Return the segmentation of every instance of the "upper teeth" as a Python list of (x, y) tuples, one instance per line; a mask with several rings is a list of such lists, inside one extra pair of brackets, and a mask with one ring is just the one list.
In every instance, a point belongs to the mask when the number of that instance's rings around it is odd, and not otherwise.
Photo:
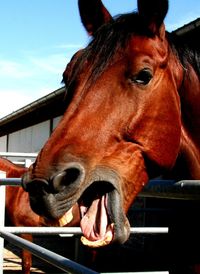
[(60, 226), (64, 226), (71, 222), (73, 218), (72, 209), (72, 208), (66, 212), (59, 220), (59, 224)]

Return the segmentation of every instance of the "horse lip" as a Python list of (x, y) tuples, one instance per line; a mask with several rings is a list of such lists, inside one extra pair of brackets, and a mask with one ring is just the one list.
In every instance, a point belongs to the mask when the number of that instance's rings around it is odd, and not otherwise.
[(123, 211), (122, 206), (121, 196), (120, 195), (116, 189), (113, 190), (113, 191), (109, 193), (109, 201), (108, 199), (109, 204), (108, 209), (109, 207), (109, 214), (111, 217), (111, 222), (115, 223), (114, 224), (114, 237), (113, 242), (116, 242), (121, 244), (125, 242), (128, 238), (130, 234), (130, 225), (128, 220), (126, 216)]
[(130, 232), (130, 226), (127, 218), (123, 210), (123, 206), (122, 196), (120, 195), (121, 191), (120, 186), (120, 178), (116, 172), (110, 169), (104, 167), (100, 167), (91, 172), (90, 179), (83, 189), (79, 199), (78, 200), (80, 204), (83, 199), (87, 200), (88, 198), (87, 194), (92, 187), (95, 191), (95, 183), (101, 191), (101, 187), (108, 190), (104, 190), (108, 195), (108, 204), (107, 213), (110, 219), (110, 223), (114, 223), (114, 236), (112, 242), (123, 243), (128, 239)]
[[(88, 210), (93, 201), (97, 197), (95, 193), (98, 193), (99, 196), (107, 194), (108, 197), (107, 214), (110, 224), (113, 224), (114, 235), (113, 236), (112, 242), (123, 243), (128, 239), (129, 235), (130, 226), (125, 214), (123, 211), (123, 202), (121, 192), (121, 186), (120, 188), (121, 179), (117, 173), (113, 170), (107, 167), (97, 167), (87, 175), (84, 182), (80, 185), (75, 187), (76, 191), (73, 190), (73, 193), (68, 201), (68, 205), (65, 210), (69, 210), (75, 202), (78, 202), (80, 210), (80, 222), (82, 218), (81, 205), (87, 206)], [(70, 192), (66, 191), (67, 195), (69, 197)]]
[[(71, 196), (70, 202), (68, 199), (67, 206), (64, 211), (58, 213), (60, 216), (51, 213), (51, 217), (56, 219), (60, 217), (74, 205), (78, 201), (80, 201), (90, 187), (93, 187), (95, 183), (98, 183), (99, 185), (104, 187), (106, 182), (108, 189), (108, 204), (108, 215), (111, 223), (114, 223), (114, 233), (113, 242), (123, 243), (128, 239), (129, 235), (129, 223), (123, 211), (122, 206), (122, 198), (120, 194), (121, 193), (120, 184), (120, 178), (117, 173), (109, 168), (105, 167), (99, 167), (92, 171), (83, 184), (75, 187), (76, 189), (75, 194)], [(54, 201), (56, 202), (56, 196), (61, 194), (45, 193), (43, 197), (48, 203), (52, 208), (52, 202), (50, 203), (48, 202), (49, 196), (54, 197)], [(35, 183), (38, 183), (39, 180), (44, 187), (49, 185), (46, 180), (34, 179)], [(65, 200), (63, 196), (62, 201), (63, 205)], [(29, 185), (28, 187), (28, 183), (26, 186), (28, 191)], [(24, 183), (26, 184), (26, 178)], [(63, 195), (65, 196), (67, 192)]]
[[(130, 226), (128, 220), (125, 215), (122, 208), (122, 203), (120, 194), (116, 188), (111, 183), (107, 182), (103, 182), (99, 181), (101, 182), (94, 182), (89, 186), (85, 190), (80, 197), (78, 202), (80, 207), (86, 203), (85, 201), (89, 199), (91, 199), (91, 201), (85, 206), (89, 209), (91, 204), (93, 200), (90, 198), (90, 189), (95, 190), (95, 185), (99, 183), (99, 187), (103, 186), (106, 184), (113, 188), (109, 192), (105, 192), (107, 195), (108, 200), (107, 205), (107, 214), (109, 222), (108, 225), (113, 227), (114, 234), (112, 240), (112, 242), (120, 243), (121, 244), (125, 242), (128, 238), (130, 233)], [(85, 213), (84, 213), (80, 210), (81, 219), (84, 217)], [(91, 247), (92, 245), (87, 244)], [(93, 197), (95, 200), (95, 195)]]

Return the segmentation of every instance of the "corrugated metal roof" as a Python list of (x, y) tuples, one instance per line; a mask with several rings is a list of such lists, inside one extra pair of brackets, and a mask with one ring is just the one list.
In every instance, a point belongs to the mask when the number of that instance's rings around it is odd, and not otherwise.
[(186, 34), (192, 31), (198, 29), (196, 28), (200, 28), (200, 18), (197, 18), (197, 19), (179, 28), (174, 31), (176, 34), (181, 36)]
[(65, 88), (63, 87), (29, 104), (22, 108), (0, 119), (0, 136), (3, 136), (7, 134), (26, 127), (30, 126), (63, 114), (65, 109)]

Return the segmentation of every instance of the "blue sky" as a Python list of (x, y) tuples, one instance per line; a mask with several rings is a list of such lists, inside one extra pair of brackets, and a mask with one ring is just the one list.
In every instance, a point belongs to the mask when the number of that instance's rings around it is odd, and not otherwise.
[[(74, 52), (87, 44), (88, 40), (87, 34), (81, 24), (77, 6), (77, 0), (34, 0), (30, 1), (24, 0), (1, 0), (0, 9), (0, 31), (1, 35), (0, 50), (0, 118), (37, 99), (61, 87), (62, 73)], [(200, 0), (171, 0), (169, 4), (170, 8), (165, 21), (167, 30), (171, 31), (199, 17), (200, 17)], [(112, 15), (132, 11), (136, 9), (136, 0), (102, 0)]]

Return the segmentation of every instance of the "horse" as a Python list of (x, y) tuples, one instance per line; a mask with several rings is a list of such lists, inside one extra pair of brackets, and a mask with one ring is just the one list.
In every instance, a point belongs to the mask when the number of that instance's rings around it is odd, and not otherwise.
[[(16, 226), (39, 226), (41, 218), (31, 210), (28, 196), (26, 192), (20, 187), (10, 186), (6, 186), (6, 204), (5, 206), (6, 220), (9, 225)], [(14, 164), (10, 161), (4, 158), (0, 158), (0, 170), (6, 172), (6, 178), (20, 178), (27, 170), (27, 168), (19, 166)], [(30, 270), (32, 263), (32, 254), (26, 250), (22, 250), (21, 254), (22, 264), (22, 274), (30, 274)], [(31, 234), (21, 234), (21, 237), (32, 242), (33, 238)]]
[[(27, 227), (55, 226), (59, 226), (59, 223), (54, 220), (47, 220), (34, 212), (33, 211), (30, 206), (29, 197), (28, 193), (24, 191), (22, 187), (10, 186), (6, 186), (6, 202), (5, 207), (6, 219), (6, 223), (12, 226)], [(27, 170), (27, 168), (19, 166), (4, 158), (0, 158), (0, 171), (6, 172), (6, 178), (20, 178)], [(22, 274), (30, 274), (32, 263), (32, 254), (28, 251), (23, 248), (21, 253), (22, 265)], [(28, 234), (22, 233), (21, 237), (33, 243), (33, 238), (32, 234)], [(77, 223), (76, 219), (80, 217), (78, 214), (74, 221), (69, 221), (69, 225), (73, 226)], [(76, 212), (73, 212), (74, 217), (76, 214)]]
[(89, 247), (99, 247), (115, 243), (123, 244), (129, 238), (130, 227), (127, 215), (128, 210), (137, 196), (150, 179), (160, 176), (164, 178), (183, 179), (200, 179), (200, 80), (199, 51), (174, 33), (170, 33), (165, 30), (164, 20), (168, 11), (168, 0), (137, 0), (137, 11), (119, 16), (113, 18), (100, 0), (78, 0), (79, 10), (82, 23), (91, 39), (87, 46), (75, 53), (65, 70), (62, 77), (66, 87), (66, 94), (65, 98), (66, 110), (61, 120), (40, 152), (35, 162), (23, 176), (23, 187), (29, 193), (31, 206), (36, 213), (46, 218), (65, 221), (73, 208), (80, 209), (80, 223), (83, 235), (80, 240)]

